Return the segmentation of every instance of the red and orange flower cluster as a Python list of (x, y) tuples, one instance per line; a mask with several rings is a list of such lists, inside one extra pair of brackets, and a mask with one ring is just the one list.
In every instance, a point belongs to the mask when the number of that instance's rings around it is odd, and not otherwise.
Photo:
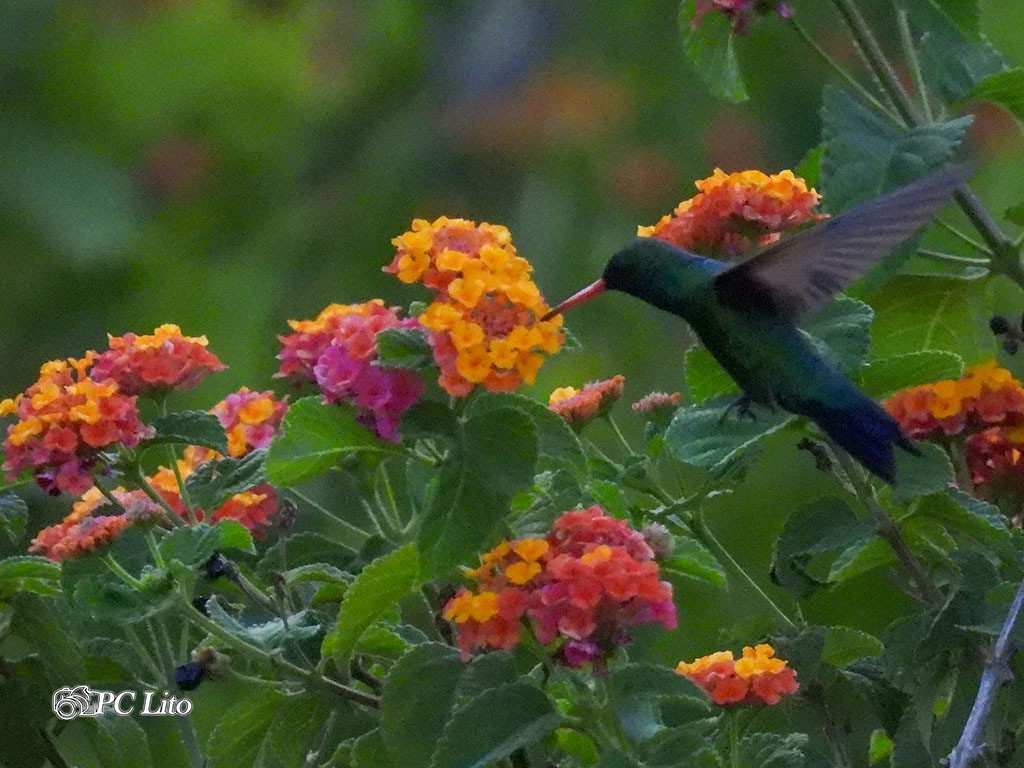
[(737, 34), (744, 34), (751, 18), (754, 13), (764, 14), (776, 12), (783, 18), (789, 18), (793, 13), (792, 7), (783, 0), (696, 0), (696, 10), (691, 26), (696, 29), (705, 13), (718, 12), (723, 14), (730, 20), (733, 32)]
[(458, 644), (464, 659), (479, 648), (510, 649), (521, 641), (523, 620), (528, 620), (538, 640), (545, 645), (557, 643), (557, 658), (570, 667), (593, 663), (600, 668), (614, 648), (629, 641), (629, 628), (640, 623), (658, 622), (670, 630), (677, 624), (671, 585), (660, 578), (653, 551), (641, 534), (596, 507), (563, 513), (546, 538), (505, 541), (481, 557), (481, 566), (466, 574), (477, 583), (475, 591), (463, 588), (446, 604), (443, 616), (456, 624)]
[(799, 687), (795, 672), (786, 661), (775, 657), (775, 650), (768, 644), (760, 644), (753, 647), (744, 647), (741, 659), (735, 660), (732, 651), (719, 651), (689, 663), (680, 662), (676, 668), (677, 673), (686, 677), (705, 691), (715, 703), (721, 706), (760, 703), (771, 705), (777, 704), (783, 696), (795, 693)]
[[(214, 406), (210, 412), (216, 416), (227, 434), (229, 457), (240, 458), (255, 450), (267, 447), (276, 434), (287, 408), (287, 403), (276, 398), (271, 391), (254, 392), (244, 387)], [(279, 509), (274, 488), (265, 482), (248, 490), (235, 494), (209, 515), (213, 523), (223, 519), (235, 519), (243, 525), (259, 539)], [(188, 514), (181, 496), (177, 479), (172, 469), (161, 467), (148, 481), (175, 512), (187, 519)], [(177, 464), (178, 471), (183, 481), (203, 463), (224, 457), (217, 452), (200, 446), (189, 446)], [(203, 522), (205, 516), (203, 510), (193, 509), (197, 522)]]
[[(162, 509), (141, 490), (114, 489), (111, 493), (116, 505), (94, 486), (86, 490), (61, 522), (43, 529), (32, 541), (29, 550), (56, 561), (81, 556), (115, 540), (126, 529), (139, 521), (158, 521), (164, 514)], [(275, 398), (272, 392), (253, 392), (243, 387), (210, 409), (227, 432), (229, 456), (237, 458), (270, 444), (288, 404)], [(228, 518), (237, 520), (259, 538), (278, 510), (275, 492), (269, 484), (262, 484), (232, 497), (211, 514), (212, 521)], [(147, 480), (165, 502), (183, 518), (187, 518), (187, 512), (181, 498), (177, 479), (171, 469), (162, 467)], [(201, 463), (223, 457), (215, 450), (190, 445), (177, 465), (183, 481)], [(204, 518), (202, 510), (192, 510), (199, 522)]]
[(656, 225), (638, 228), (638, 235), (656, 237), (681, 248), (707, 254), (736, 255), (756, 245), (767, 245), (777, 240), (782, 232), (826, 217), (813, 211), (821, 196), (816, 191), (808, 188), (805, 181), (787, 170), (771, 176), (756, 170), (727, 174), (716, 168), (712, 177), (695, 182), (700, 194), (680, 203), (672, 214), (664, 216)]
[(621, 396), (625, 382), (624, 376), (616, 375), (611, 379), (589, 383), (579, 390), (573, 387), (563, 387), (555, 389), (549, 397), (549, 409), (563, 418), (574, 426), (581, 426), (599, 416), (605, 415)]
[(530, 262), (518, 255), (506, 227), (443, 217), (431, 222), (420, 219), (413, 221), (411, 230), (393, 240), (398, 252), (385, 270), (407, 283), (419, 282), (438, 293), (418, 320), (430, 331), (429, 338), (440, 371), (439, 384), (453, 396), (466, 396), (478, 384), (490, 391), (513, 391), (524, 382), (533, 383), (546, 354), (555, 353), (562, 347), (561, 316), (542, 321), (549, 308), (532, 279)]
[(291, 376), (318, 384), (326, 402), (348, 402), (358, 407), (361, 419), (383, 439), (397, 441), (401, 416), (423, 395), (423, 383), (413, 371), (373, 365), (378, 358), (376, 334), (387, 328), (414, 328), (420, 325), (415, 319), (399, 319), (395, 309), (385, 307), (382, 301), (376, 299), (361, 304), (329, 305), (313, 320), (288, 321), (294, 333), (279, 338), (284, 347), (278, 357), (282, 361), (277, 376)]
[(960, 379), (938, 381), (909, 388), (896, 393), (883, 405), (910, 436), (919, 439), (961, 439), (968, 468), (975, 486), (982, 487), (997, 479), (1015, 479), (1024, 484), (1024, 463), (1022, 455), (1024, 444), (1024, 386), (993, 359), (967, 369)]
[(225, 368), (216, 357), (206, 350), (206, 339), (184, 337), (176, 325), (158, 327), (153, 335), (109, 337), (110, 348), (102, 353), (88, 352), (83, 358), (51, 361), (41, 366), (39, 379), (22, 394), (0, 402), (0, 416), (14, 415), (18, 419), (6, 429), (4, 472), (9, 480), (29, 469), (47, 492), (81, 494), (92, 486), (92, 468), (101, 449), (120, 444), (131, 447), (152, 436), (152, 429), (141, 423), (136, 402), (138, 395), (162, 395), (168, 391), (193, 386), (207, 374)]

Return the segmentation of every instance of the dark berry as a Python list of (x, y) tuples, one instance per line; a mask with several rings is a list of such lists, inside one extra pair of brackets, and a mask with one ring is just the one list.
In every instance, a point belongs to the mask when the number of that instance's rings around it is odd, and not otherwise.
[(217, 552), (207, 562), (205, 567), (207, 578), (214, 579), (227, 575), (230, 568), (230, 562)]
[(989, 321), (989, 326), (993, 334), (999, 335), (1007, 333), (1010, 329), (1010, 324), (1008, 320), (1005, 316), (996, 314), (992, 316)]
[(207, 605), (210, 598), (209, 596), (199, 596), (192, 599), (192, 604), (194, 608), (204, 615), (208, 616)]
[(1010, 338), (1008, 338), (1003, 341), (1003, 348), (1005, 352), (1011, 355), (1016, 354), (1019, 348), (1019, 345), (1017, 340)]
[(187, 691), (195, 689), (205, 677), (206, 669), (203, 664), (196, 662), (189, 662), (175, 668), (174, 675), (176, 684), (180, 690)]

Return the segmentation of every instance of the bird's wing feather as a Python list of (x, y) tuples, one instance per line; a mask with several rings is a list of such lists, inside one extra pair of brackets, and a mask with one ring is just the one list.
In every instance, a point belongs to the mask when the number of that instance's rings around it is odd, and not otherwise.
[(715, 288), (721, 300), (742, 311), (749, 311), (753, 307), (769, 307), (795, 320), (812, 313), (828, 303), (835, 294), (849, 285), (930, 219), (954, 190), (969, 177), (970, 169), (965, 163), (930, 175), (784, 239), (750, 259), (723, 272), (715, 278)]

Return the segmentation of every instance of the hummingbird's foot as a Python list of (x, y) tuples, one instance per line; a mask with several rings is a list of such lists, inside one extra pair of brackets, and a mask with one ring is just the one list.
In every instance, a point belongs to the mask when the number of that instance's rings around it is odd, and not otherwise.
[(723, 412), (719, 420), (719, 424), (724, 423), (732, 412), (736, 411), (740, 419), (746, 418), (753, 422), (758, 418), (751, 407), (752, 399), (746, 395), (741, 395), (732, 401)]

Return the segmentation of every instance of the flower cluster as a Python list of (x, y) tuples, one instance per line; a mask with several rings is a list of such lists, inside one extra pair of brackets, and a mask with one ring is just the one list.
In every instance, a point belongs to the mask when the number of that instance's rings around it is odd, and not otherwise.
[(222, 371), (227, 367), (207, 347), (207, 337), (185, 337), (177, 325), (165, 324), (155, 329), (152, 335), (138, 335), (129, 332), (121, 336), (108, 336), (108, 349), (96, 357), (91, 376), (98, 381), (108, 380), (116, 382), (122, 393), (130, 395), (162, 394), (171, 391), (180, 391), (193, 387), (210, 373)]
[(680, 404), (683, 396), (678, 392), (673, 393), (651, 392), (632, 404), (631, 407), (633, 411), (640, 413), (658, 414), (663, 412), (674, 411)]
[(962, 377), (956, 380), (942, 380), (900, 390), (883, 404), (909, 435), (918, 439), (963, 439), (964, 458), (973, 483), (980, 489), (997, 480), (1010, 481), (1024, 491), (1024, 463), (1021, 450), (1024, 445), (1024, 386), (1007, 370), (999, 366), (994, 359), (966, 369)]
[(615, 647), (629, 641), (629, 626), (655, 621), (670, 629), (677, 623), (671, 585), (661, 580), (652, 549), (641, 534), (595, 507), (563, 513), (545, 539), (525, 539), (503, 542), (481, 557), (481, 565), (467, 574), (476, 584), (476, 591), (463, 588), (445, 606), (443, 617), (456, 624), (458, 644), (464, 659), (479, 648), (511, 649), (521, 640), (521, 621), (527, 619), (541, 644), (557, 644), (557, 657), (570, 667), (593, 663), (600, 668)]
[(581, 426), (599, 416), (605, 415), (621, 396), (625, 381), (624, 376), (616, 375), (611, 379), (589, 383), (580, 390), (570, 387), (556, 388), (549, 397), (549, 409), (575, 426)]
[(416, 219), (411, 230), (393, 240), (398, 252), (385, 270), (407, 283), (420, 282), (438, 294), (418, 320), (430, 331), (429, 339), (440, 371), (439, 384), (452, 395), (465, 396), (478, 384), (490, 391), (514, 391), (522, 382), (533, 383), (544, 358), (540, 353), (553, 354), (562, 347), (561, 316), (542, 321), (549, 309), (532, 279), (530, 262), (518, 255), (506, 227), (443, 217), (432, 222)]
[(41, 488), (55, 494), (63, 491), (80, 495), (92, 486), (91, 470), (97, 459), (99, 450), (118, 443), (134, 446), (154, 433), (140, 421), (135, 397), (124, 394), (116, 382), (99, 380), (91, 375), (90, 368), (96, 358), (94, 353), (88, 353), (84, 358), (52, 361), (41, 366), (39, 379), (22, 394), (0, 402), (0, 416), (14, 415), (18, 420), (9, 426), (4, 444), (5, 457), (3, 468), (8, 479), (13, 479), (24, 470), (32, 469)]
[(157, 519), (163, 515), (161, 509), (140, 490), (129, 491), (119, 487), (110, 493), (121, 507), (113, 514), (95, 514), (114, 506), (96, 487), (87, 490), (74, 505), (71, 512), (61, 522), (43, 529), (31, 542), (29, 552), (42, 554), (49, 559), (58, 562), (88, 554), (116, 539), (124, 530), (136, 522)]
[(385, 307), (381, 300), (373, 300), (360, 304), (327, 306), (314, 320), (288, 321), (294, 333), (280, 337), (283, 347), (278, 357), (282, 361), (277, 376), (291, 376), (317, 384), (327, 402), (348, 402), (358, 407), (361, 419), (383, 439), (397, 441), (399, 424), (403, 413), (419, 399), (423, 391), (423, 383), (413, 371), (373, 365), (378, 358), (376, 334), (387, 328), (416, 328), (419, 322), (412, 319), (399, 319), (395, 310)]
[[(217, 417), (227, 434), (229, 456), (238, 458), (268, 445), (275, 435), (287, 408), (287, 403), (274, 397), (273, 392), (254, 392), (244, 387), (213, 406), (210, 412)], [(264, 483), (233, 495), (215, 510), (210, 517), (213, 522), (223, 519), (235, 519), (257, 536), (261, 537), (278, 510), (277, 498), (273, 486)], [(174, 469), (162, 467), (147, 480), (173, 510), (184, 518), (188, 516)], [(178, 474), (183, 481), (205, 462), (223, 458), (218, 452), (199, 446), (190, 446), (185, 449), (183, 458), (177, 461)], [(204, 520), (204, 510), (194, 509), (193, 513), (199, 523)]]
[(691, 25), (695, 29), (705, 14), (711, 12), (719, 12), (723, 14), (730, 20), (733, 32), (737, 34), (745, 34), (750, 18), (754, 13), (764, 14), (776, 12), (783, 18), (789, 18), (793, 13), (792, 7), (783, 0), (696, 0), (696, 10)]
[(680, 203), (672, 214), (664, 216), (656, 225), (638, 228), (638, 235), (657, 237), (681, 248), (698, 252), (734, 255), (745, 251), (755, 245), (767, 245), (777, 240), (782, 232), (826, 216), (812, 211), (821, 197), (816, 191), (808, 188), (804, 180), (786, 169), (778, 174), (768, 175), (756, 170), (727, 174), (716, 168), (712, 177), (694, 183), (699, 191), (697, 195)]
[(753, 647), (744, 647), (741, 659), (735, 660), (732, 651), (720, 651), (697, 659), (690, 663), (680, 662), (676, 668), (677, 673), (685, 676), (708, 694), (714, 703), (723, 706), (744, 703), (777, 704), (783, 696), (795, 693), (799, 687), (796, 678), (796, 672), (782, 659), (775, 657), (775, 650), (768, 644), (760, 644)]

